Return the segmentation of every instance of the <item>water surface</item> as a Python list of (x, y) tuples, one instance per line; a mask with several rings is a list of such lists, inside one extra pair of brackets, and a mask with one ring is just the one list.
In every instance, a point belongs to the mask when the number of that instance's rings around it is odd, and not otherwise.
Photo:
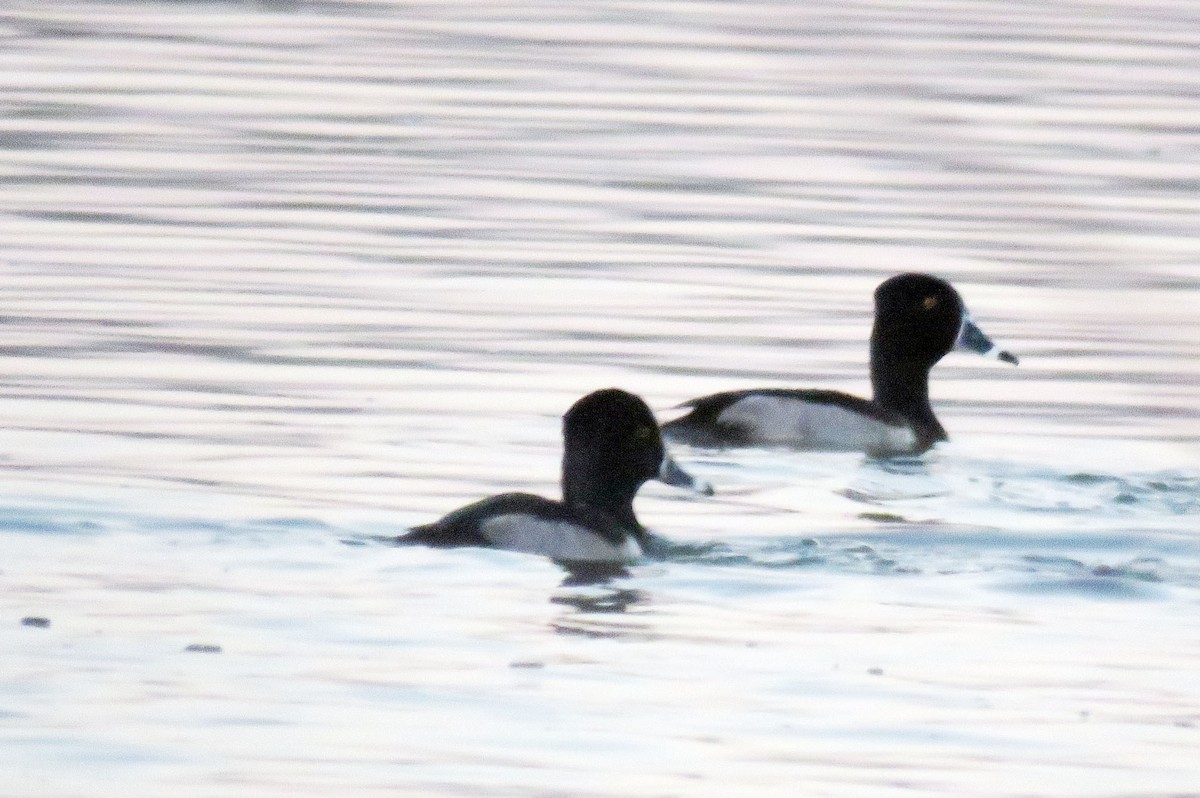
[[(7, 796), (316, 795), (647, 796), (761, 795), (1162, 796), (1197, 792), (1200, 512), (1200, 248), (1197, 219), (1200, 12), (1187, 3), (731, 3), (417, 4), (297, 2), (18, 4), (0, 13), (0, 408), (0, 648), (0, 762)], [(935, 370), (933, 401), (953, 440), (917, 462), (878, 463), (843, 454), (675, 452), (721, 492), (710, 501), (649, 485), (637, 510), (675, 548), (620, 580), (572, 586), (552, 563), (504, 552), (395, 550), (378, 541), (489, 492), (557, 490), (560, 414), (582, 393), (613, 384), (642, 394), (666, 418), (682, 400), (716, 390), (797, 385), (864, 392), (872, 288), (901, 270), (933, 271), (957, 284), (984, 330), (1023, 358), (1019, 369), (955, 353)]]

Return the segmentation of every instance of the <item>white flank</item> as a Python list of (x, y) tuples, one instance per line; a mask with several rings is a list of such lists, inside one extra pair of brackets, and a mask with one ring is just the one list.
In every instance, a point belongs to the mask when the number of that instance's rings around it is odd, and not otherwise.
[(916, 434), (907, 426), (891, 425), (835, 405), (767, 395), (750, 395), (732, 404), (718, 416), (718, 423), (746, 430), (758, 443), (837, 451), (909, 451), (916, 444)]
[(617, 546), (588, 529), (563, 521), (550, 521), (530, 515), (516, 513), (494, 516), (481, 524), (481, 532), (494, 546), (513, 551), (542, 555), (555, 560), (581, 562), (631, 563), (642, 557), (641, 548), (633, 538), (627, 538)]

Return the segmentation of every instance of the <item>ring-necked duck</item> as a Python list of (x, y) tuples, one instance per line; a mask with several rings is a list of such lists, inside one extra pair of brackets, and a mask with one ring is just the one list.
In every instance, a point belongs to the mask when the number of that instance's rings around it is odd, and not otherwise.
[(563, 502), (525, 493), (509, 493), (490, 497), (466, 506), (430, 524), (418, 526), (396, 540), (403, 544), (420, 544), (438, 547), (490, 547), (543, 555), (565, 564), (628, 564), (642, 557), (650, 535), (636, 520), (631, 502), (644, 481), (656, 478), (668, 484), (712, 494), (712, 487), (688, 475), (667, 455), (656, 420), (643, 399), (622, 390), (608, 389), (594, 392), (578, 400), (563, 417), (564, 452), (561, 478)]
[(663, 426), (667, 439), (708, 447), (775, 446), (828, 451), (862, 451), (878, 456), (921, 453), (948, 437), (929, 403), (928, 382), (930, 369), (952, 349), (968, 350), (1015, 364), (1019, 358), (996, 347), (972, 320), (960, 296), (947, 281), (923, 274), (902, 274), (882, 282), (875, 291), (875, 318), (870, 344), (870, 370), (874, 398), (867, 400), (836, 391), (771, 389), (724, 392), (686, 402), (692, 412)]

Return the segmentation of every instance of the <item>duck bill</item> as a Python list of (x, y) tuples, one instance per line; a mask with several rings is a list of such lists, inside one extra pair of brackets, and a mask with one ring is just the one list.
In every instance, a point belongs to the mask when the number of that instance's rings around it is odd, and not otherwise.
[(714, 489), (708, 482), (694, 477), (681, 468), (669, 455), (664, 453), (662, 462), (656, 478), (666, 484), (691, 490), (704, 495), (714, 495)]
[(996, 359), (1016, 365), (1019, 361), (1018, 357), (1007, 351), (1001, 349), (992, 342), (973, 321), (968, 313), (964, 313), (962, 325), (954, 347), (955, 350), (964, 351), (971, 351), (987, 357)]

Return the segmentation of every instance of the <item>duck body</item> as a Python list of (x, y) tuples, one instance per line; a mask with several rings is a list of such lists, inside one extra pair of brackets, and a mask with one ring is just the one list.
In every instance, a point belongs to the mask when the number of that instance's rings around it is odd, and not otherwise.
[(454, 511), (433, 523), (415, 527), (401, 541), (443, 548), (458, 547), (486, 547), (541, 555), (560, 562), (629, 564), (641, 558), (645, 552), (648, 534), (639, 524), (633, 527), (621, 523), (606, 513), (586, 506), (573, 506), (533, 494), (514, 492), (485, 498)]
[(873, 393), (871, 400), (836, 391), (812, 389), (758, 389), (723, 392), (686, 402), (691, 412), (663, 426), (667, 439), (704, 447), (770, 446), (823, 451), (860, 451), (876, 456), (920, 454), (949, 437), (933, 412), (929, 397), (929, 374), (936, 362), (953, 349), (970, 350), (1016, 364), (1018, 358), (997, 348), (973, 322), (956, 290), (944, 280), (923, 274), (901, 274), (882, 283), (875, 291), (875, 317), (870, 344), (870, 368)]
[(922, 441), (917, 430), (901, 415), (866, 399), (837, 391), (813, 389), (753, 389), (718, 393), (688, 402), (691, 412), (684, 418), (667, 426), (666, 433), (672, 440), (694, 446), (713, 448), (752, 446), (774, 446), (824, 451), (909, 452), (928, 447), (946, 435), (939, 425), (924, 432), (934, 440)]

